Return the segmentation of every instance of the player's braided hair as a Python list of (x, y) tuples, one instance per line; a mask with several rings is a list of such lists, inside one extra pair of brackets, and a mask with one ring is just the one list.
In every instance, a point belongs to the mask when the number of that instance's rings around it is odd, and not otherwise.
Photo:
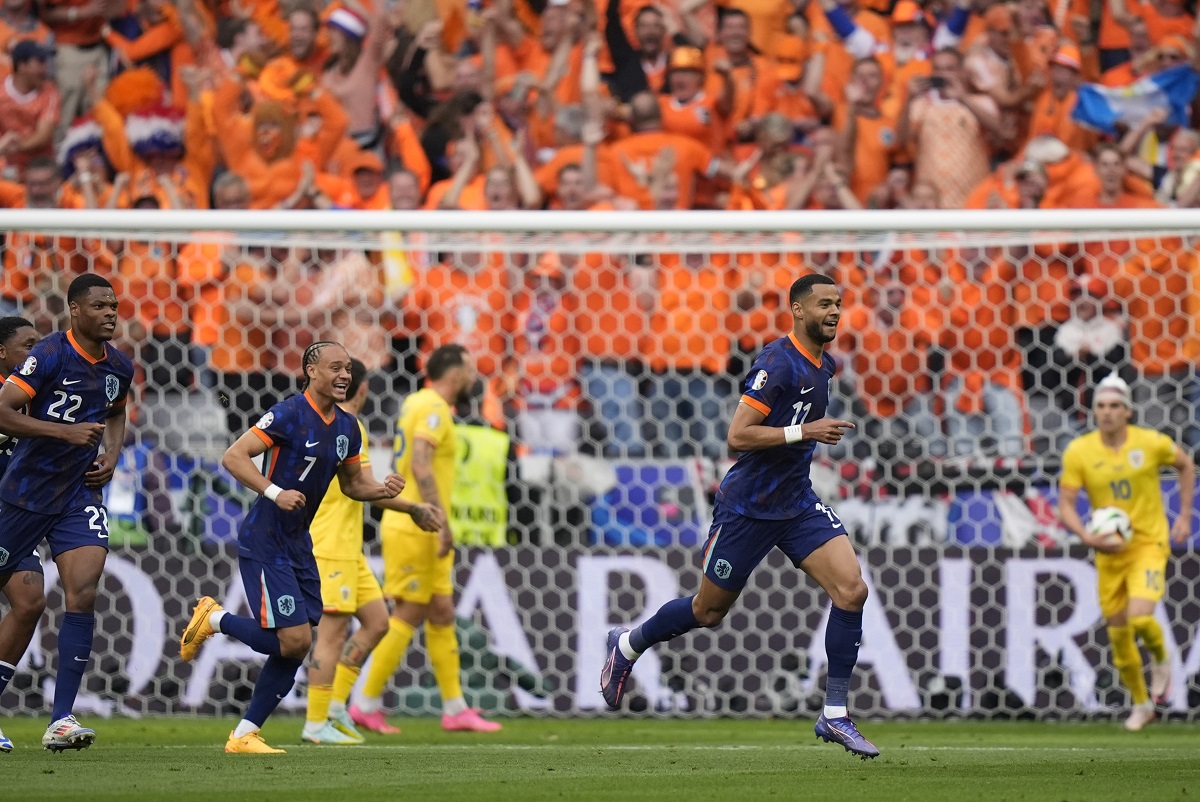
[(304, 352), (302, 359), (302, 391), (308, 388), (310, 381), (307, 371), (308, 366), (317, 364), (320, 352), (324, 347), (331, 346), (339, 346), (340, 344), (334, 341), (317, 341), (308, 346)]

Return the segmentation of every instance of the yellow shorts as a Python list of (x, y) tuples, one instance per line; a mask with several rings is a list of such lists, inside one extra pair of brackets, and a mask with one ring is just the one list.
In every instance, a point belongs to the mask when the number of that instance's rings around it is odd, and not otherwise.
[(1144, 599), (1154, 602), (1159, 601), (1164, 593), (1165, 581), (1165, 571), (1170, 551), (1168, 544), (1137, 543), (1116, 554), (1097, 553), (1098, 593), (1102, 614), (1107, 618), (1126, 610), (1131, 598)]
[(381, 529), (381, 544), (384, 563), (384, 593), (387, 597), (426, 605), (434, 595), (452, 596), (453, 592), (454, 550), (441, 558), (437, 557), (439, 539), (437, 533), (415, 532), (388, 527)]
[(323, 609), (324, 613), (339, 614), (353, 614), (371, 601), (383, 598), (382, 590), (376, 577), (370, 568), (365, 555), (360, 553), (356, 559), (344, 560), (315, 557), (320, 574)]

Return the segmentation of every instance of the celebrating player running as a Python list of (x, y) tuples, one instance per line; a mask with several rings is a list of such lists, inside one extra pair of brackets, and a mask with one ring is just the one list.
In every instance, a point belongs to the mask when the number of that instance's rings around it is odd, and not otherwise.
[(58, 665), (50, 726), (41, 740), (44, 747), (53, 751), (88, 748), (97, 734), (77, 722), (72, 711), (92, 650), (95, 601), (108, 550), (108, 518), (101, 491), (115, 472), (125, 434), (125, 402), (134, 373), (133, 361), (109, 344), (116, 331), (118, 302), (111, 284), (99, 275), (87, 274), (75, 278), (67, 292), (72, 328), (51, 335), (32, 347), (23, 365), (9, 376), (0, 394), (0, 433), (19, 438), (0, 486), (0, 587), (10, 581), (14, 571), (33, 569), (27, 560), (44, 538), (58, 567), (65, 598), (65, 612), (58, 636)]
[[(239, 528), (239, 567), (250, 608), (258, 618), (230, 615), (211, 596), (200, 599), (181, 639), (181, 656), (186, 662), (194, 658), (201, 644), (219, 630), (267, 656), (244, 717), (230, 736), (224, 750), (229, 753), (276, 754), (284, 752), (266, 745), (258, 731), (290, 689), (312, 642), (312, 630), (322, 615), (321, 583), (308, 528), (335, 474), (345, 495), (362, 502), (395, 497), (403, 488), (403, 479), (393, 473), (381, 484), (360, 470), (361, 434), (356, 417), (336, 407), (345, 398), (350, 379), (351, 357), (340, 344), (322, 341), (307, 347), (302, 360), (306, 390), (275, 405), (227, 450), (222, 463), (239, 482), (261, 494)], [(264, 468), (260, 473), (252, 460), (262, 454)]]
[(823, 348), (834, 339), (841, 312), (841, 296), (833, 280), (816, 274), (799, 278), (790, 288), (789, 299), (794, 321), (792, 333), (766, 346), (753, 364), (728, 433), (728, 446), (741, 454), (724, 479), (718, 491), (712, 526), (704, 551), (703, 577), (699, 594), (668, 602), (654, 616), (632, 631), (618, 627), (609, 632), (606, 663), (601, 674), (601, 690), (608, 705), (618, 708), (636, 658), (650, 647), (697, 628), (717, 626), (735, 602), (754, 568), (776, 546), (829, 593), (832, 603), (825, 639), (828, 662), (826, 703), (815, 729), (817, 737), (840, 744), (864, 759), (878, 756), (879, 750), (860, 734), (847, 712), (848, 689), (862, 634), (862, 610), (868, 593), (853, 549), (838, 517), (813, 491), (809, 469), (817, 443), (836, 444), (852, 423), (824, 417), (835, 363)]

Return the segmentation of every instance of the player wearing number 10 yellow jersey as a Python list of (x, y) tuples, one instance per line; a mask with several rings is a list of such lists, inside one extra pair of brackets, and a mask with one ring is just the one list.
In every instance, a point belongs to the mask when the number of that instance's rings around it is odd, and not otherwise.
[[(1066, 528), (1095, 550), (1100, 605), (1108, 630), (1114, 664), (1135, 705), (1123, 726), (1130, 731), (1139, 730), (1156, 718), (1155, 704), (1166, 704), (1171, 682), (1170, 659), (1161, 627), (1154, 617), (1154, 608), (1164, 593), (1165, 571), (1172, 539), (1180, 543), (1190, 535), (1195, 470), (1191, 459), (1166, 434), (1129, 424), (1133, 409), (1129, 385), (1113, 374), (1098, 383), (1093, 404), (1097, 429), (1072, 441), (1064, 453), (1060, 489), (1060, 516)], [(1076, 503), (1080, 490), (1086, 490), (1091, 508), (1118, 507), (1128, 514), (1134, 531), (1128, 543), (1096, 536), (1088, 532), (1077, 510)], [(1168, 465), (1179, 471), (1181, 514), (1169, 530), (1158, 473)], [(1137, 639), (1153, 657), (1150, 689), (1146, 684)]]

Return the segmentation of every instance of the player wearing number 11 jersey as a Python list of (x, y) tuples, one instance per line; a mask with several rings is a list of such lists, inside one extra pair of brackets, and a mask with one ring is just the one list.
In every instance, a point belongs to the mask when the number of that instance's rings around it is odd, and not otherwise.
[(821, 585), (833, 600), (825, 638), (828, 669), (826, 703), (815, 729), (817, 737), (841, 745), (864, 759), (878, 756), (879, 750), (863, 737), (847, 713), (848, 689), (862, 634), (862, 612), (868, 592), (855, 554), (838, 516), (815, 495), (808, 472), (817, 443), (836, 444), (852, 423), (825, 417), (835, 362), (823, 349), (835, 336), (841, 310), (840, 294), (831, 278), (811, 274), (795, 281), (788, 294), (794, 321), (792, 333), (766, 346), (753, 364), (728, 433), (728, 446), (741, 454), (718, 489), (712, 526), (704, 551), (702, 580), (699, 594), (670, 601), (637, 629), (614, 628), (608, 635), (607, 661), (601, 673), (601, 691), (608, 705), (617, 709), (637, 657), (647, 649), (699, 627), (714, 627), (722, 621), (761, 560), (776, 547)]
[(126, 399), (134, 373), (133, 362), (109, 343), (116, 331), (118, 303), (111, 284), (101, 277), (89, 273), (74, 279), (67, 292), (72, 329), (50, 335), (33, 347), (23, 365), (9, 376), (0, 393), (0, 433), (19, 438), (0, 486), (0, 586), (45, 539), (59, 570), (66, 608), (58, 634), (56, 678), (51, 725), (41, 740), (45, 748), (56, 751), (87, 748), (95, 741), (95, 732), (79, 724), (71, 712), (90, 657), (95, 624), (94, 605), (107, 554), (109, 526), (101, 492), (113, 475), (124, 439)]

